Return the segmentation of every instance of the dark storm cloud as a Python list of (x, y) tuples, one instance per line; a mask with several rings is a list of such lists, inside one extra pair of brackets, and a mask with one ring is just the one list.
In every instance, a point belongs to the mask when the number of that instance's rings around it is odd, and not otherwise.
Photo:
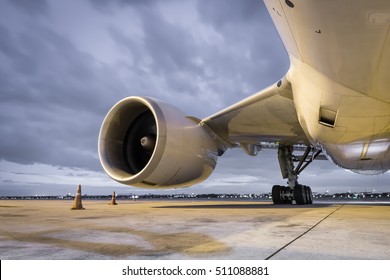
[[(111, 27), (109, 32), (116, 43), (128, 51), (127, 55), (133, 57), (135, 63), (128, 67), (131, 72), (139, 72), (140, 66), (148, 60), (147, 74), (143, 71), (142, 75), (148, 75), (153, 78), (158, 77), (165, 86), (156, 90), (152, 88), (148, 91), (162, 98), (168, 99), (179, 95), (180, 99), (174, 98), (174, 104), (193, 114), (200, 114), (205, 117), (271, 84), (284, 75), (288, 67), (288, 60), (278, 36), (268, 30), (272, 23), (262, 3), (258, 1), (195, 1), (192, 10), (182, 10), (180, 6), (175, 4), (181, 1), (166, 1), (171, 5), (164, 10), (163, 4), (159, 2), (154, 3), (147, 2), (142, 5), (131, 5), (132, 1), (119, 3), (129, 3), (125, 7), (133, 10), (140, 20), (143, 33), (141, 38), (129, 35), (117, 28)], [(198, 18), (196, 25), (172, 22), (176, 15), (183, 13), (190, 13)], [(206, 95), (212, 102), (201, 109), (192, 106), (191, 100), (205, 100)], [(214, 34), (204, 34), (204, 29), (211, 30)], [(267, 56), (259, 55), (265, 51), (267, 51)], [(142, 90), (147, 91), (148, 86)]]
[[(270, 17), (262, 1), (253, 0), (243, 1), (233, 1), (229, 2), (222, 0), (215, 1), (198, 1), (199, 14), (205, 22), (209, 22), (210, 26), (222, 34), (226, 39), (238, 52), (238, 57), (242, 59), (239, 54), (248, 51), (249, 57), (240, 64), (245, 74), (264, 74), (257, 76), (257, 81), (265, 81), (272, 80), (286, 72), (288, 65), (287, 55), (276, 32)], [(250, 82), (256, 84), (256, 79), (251, 79)]]
[(190, 60), (200, 52), (192, 36), (183, 27), (167, 22), (155, 8), (149, 8), (147, 9), (138, 9), (137, 13), (142, 22), (142, 29), (145, 35), (144, 39), (134, 38), (126, 35), (121, 31), (116, 28), (110, 28), (110, 32), (114, 40), (120, 45), (127, 49), (135, 61), (132, 71), (139, 71), (141, 64), (148, 58), (153, 58), (148, 68), (152, 71), (151, 76), (157, 75), (162, 76), (174, 87), (175, 83), (171, 81), (175, 74), (182, 72), (194, 74), (204, 71)]
[(9, 0), (7, 1), (22, 12), (26, 14), (35, 16), (36, 15), (45, 15), (48, 11), (49, 8), (46, 0), (33, 0), (35, 1), (27, 0)]
[(214, 30), (224, 38), (224, 44), (218, 47), (210, 58), (215, 56), (218, 58), (217, 63), (218, 75), (234, 78), (234, 83), (238, 87), (233, 87), (229, 96), (231, 101), (235, 102), (239, 99), (263, 88), (274, 82), (286, 73), (288, 66), (288, 59), (283, 47), (278, 36), (274, 31), (273, 24), (265, 8), (264, 4), (260, 1), (233, 1), (229, 2), (223, 1), (197, 1), (198, 12), (201, 20), (207, 24)]
[[(90, 0), (90, 2), (96, 6), (94, 7), (99, 9), (103, 8), (107, 8), (109, 6), (113, 6), (117, 5), (121, 6), (123, 5), (136, 6), (140, 5), (145, 6), (149, 6), (155, 4), (155, 2), (160, 1), (158, 0), (113, 0), (109, 1), (103, 0)], [(169, 1), (171, 0), (167, 0), (165, 2)]]
[(0, 155), (2, 159), (26, 164), (36, 162), (58, 165), (73, 166), (96, 169), (100, 169), (96, 156), (97, 135), (102, 118), (113, 101), (106, 93), (118, 89), (118, 82), (109, 67), (98, 63), (90, 54), (79, 51), (69, 39), (47, 27), (33, 22), (28, 31), (16, 33), (0, 25), (0, 32), (2, 39), (0, 45), (0, 61), (3, 66), (0, 70), (0, 80), (2, 84), (0, 91), (2, 98), (0, 105), (0, 112), (2, 143), (0, 147)]
[(244, 22), (251, 22), (255, 21), (257, 17), (260, 13), (265, 12), (260, 9), (261, 5), (260, 1), (231, 1), (218, 0), (214, 1), (199, 1), (197, 6), (203, 19), (213, 23), (213, 25), (217, 27), (226, 26), (228, 27), (235, 24), (240, 24), (240, 25)]

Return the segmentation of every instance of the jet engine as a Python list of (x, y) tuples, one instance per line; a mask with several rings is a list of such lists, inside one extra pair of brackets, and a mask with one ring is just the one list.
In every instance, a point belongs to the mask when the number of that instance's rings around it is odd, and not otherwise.
[(138, 97), (128, 97), (115, 104), (105, 118), (100, 130), (98, 148), (101, 164), (108, 175), (115, 180), (123, 184), (147, 188), (169, 188), (186, 187), (203, 181), (211, 174), (216, 165), (218, 154), (218, 148), (216, 143), (206, 127), (202, 127), (199, 120), (187, 116), (181, 111), (173, 106), (152, 98)]

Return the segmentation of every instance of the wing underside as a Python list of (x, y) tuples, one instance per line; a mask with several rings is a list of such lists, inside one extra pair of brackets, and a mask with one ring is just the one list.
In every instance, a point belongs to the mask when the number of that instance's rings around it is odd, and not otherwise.
[(208, 127), (226, 143), (232, 146), (251, 144), (259, 144), (263, 142), (284, 144), (282, 145), (308, 144), (309, 142), (302, 129), (297, 117), (292, 95), (291, 83), (285, 78), (275, 84), (253, 95), (248, 98), (229, 107), (203, 120), (202, 124)]

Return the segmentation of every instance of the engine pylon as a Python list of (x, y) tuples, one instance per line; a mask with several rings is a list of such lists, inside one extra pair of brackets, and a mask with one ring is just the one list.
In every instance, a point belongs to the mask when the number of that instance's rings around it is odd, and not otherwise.
[(71, 210), (83, 210), (86, 209), (82, 206), (81, 185), (78, 185), (78, 186), (74, 200)]
[(118, 205), (116, 201), (116, 196), (115, 191), (113, 191), (112, 196), (111, 203), (110, 201), (109, 205)]

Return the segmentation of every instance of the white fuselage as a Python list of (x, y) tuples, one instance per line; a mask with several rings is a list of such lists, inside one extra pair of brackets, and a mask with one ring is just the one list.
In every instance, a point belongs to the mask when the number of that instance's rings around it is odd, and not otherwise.
[(265, 0), (266, 5), (290, 56), (291, 65), (287, 77), (292, 85), (294, 101), (300, 123), (306, 135), (313, 145), (321, 146), (331, 160), (342, 167), (361, 172), (380, 173), (390, 169), (390, 1), (384, 0), (367, 1), (361, 0), (333, 0), (329, 1), (309, 0), (294, 0), (294, 7), (287, 6), (285, 1)]

